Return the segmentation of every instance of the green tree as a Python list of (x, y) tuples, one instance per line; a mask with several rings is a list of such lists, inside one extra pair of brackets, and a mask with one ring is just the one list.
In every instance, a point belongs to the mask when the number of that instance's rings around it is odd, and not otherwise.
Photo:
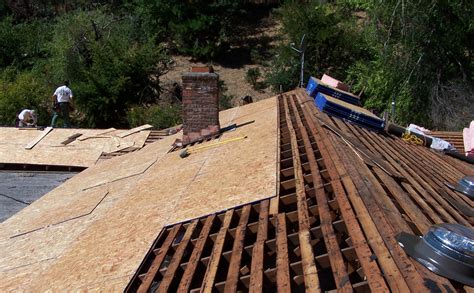
[(346, 68), (357, 60), (365, 57), (366, 53), (364, 46), (360, 45), (359, 36), (354, 17), (346, 7), (335, 2), (308, 1), (303, 3), (299, 1), (291, 1), (284, 4), (277, 12), (282, 24), (282, 44), (275, 51), (276, 58), (272, 59), (270, 72), (267, 76), (267, 82), (277, 91), (281, 85), (284, 91), (294, 88), (298, 83), (300, 67), (300, 56), (290, 48), (290, 43), (300, 44), (301, 36), (306, 35), (305, 62), (305, 76), (319, 76), (326, 72), (340, 78), (344, 76)]
[(69, 79), (80, 111), (84, 112), (84, 118), (82, 122), (85, 126), (94, 127), (127, 126), (127, 121), (126, 117), (127, 109), (133, 105), (149, 103), (156, 101), (159, 91), (158, 77), (165, 70), (168, 59), (164, 49), (156, 46), (153, 39), (142, 39), (135, 30), (134, 19), (128, 16), (115, 16), (98, 11), (80, 11), (72, 15), (62, 16), (56, 25), (54, 37), (50, 47), (52, 56), (49, 71), (51, 78), (58, 84), (65, 79)]
[(136, 127), (140, 125), (147, 124), (153, 125), (155, 129), (163, 129), (171, 127), (177, 125), (181, 123), (181, 106), (176, 104), (171, 104), (165, 105), (138, 106), (130, 108), (127, 114), (127, 118), (131, 127)]
[(17, 114), (23, 109), (27, 108), (36, 110), (39, 118), (38, 125), (49, 125), (50, 117), (49, 111), (50, 103), (49, 103), (51, 94), (49, 85), (39, 72), (29, 71), (24, 71), (20, 72), (16, 69), (11, 67), (2, 71), (0, 75), (0, 125), (14, 125)]
[(195, 57), (209, 60), (226, 51), (233, 39), (237, 38), (237, 24), (242, 18), (244, 12), (242, 1), (183, 1), (161, 0), (147, 1), (149, 0), (137, 0), (132, 2), (146, 32), (162, 39), (166, 39), (174, 50), (180, 53)]
[(472, 118), (474, 111), (472, 100), (474, 64), (473, 58), (474, 48), (474, 9), (471, 1), (458, 0), (446, 1), (423, 0), (414, 2), (410, 1), (388, 0), (382, 6), (378, 1), (368, 0), (362, 6), (368, 14), (369, 25), (364, 30), (368, 46), (372, 52), (371, 62), (360, 61), (350, 69), (350, 77), (356, 81), (354, 88), (364, 91), (367, 97), (365, 104), (376, 107), (380, 110), (389, 108), (391, 98), (395, 97), (397, 106), (396, 115), (397, 122), (404, 124), (411, 122), (439, 128), (458, 129)]

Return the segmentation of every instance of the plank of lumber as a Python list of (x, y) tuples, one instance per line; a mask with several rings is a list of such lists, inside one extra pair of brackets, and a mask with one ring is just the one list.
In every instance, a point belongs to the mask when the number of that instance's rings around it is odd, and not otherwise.
[[(408, 167), (403, 167), (401, 161), (399, 157), (397, 157), (397, 152), (392, 149), (391, 145), (386, 143), (385, 139), (376, 140), (372, 140), (364, 139), (361, 135), (360, 139), (362, 139), (364, 143), (371, 143), (389, 162), (396, 169), (406, 178), (407, 182), (402, 182), (401, 184), (410, 195), (413, 200), (420, 206), (425, 216), (429, 217), (433, 223), (437, 224), (445, 222), (438, 216), (438, 213), (430, 207), (432, 206), (436, 209), (441, 209), (437, 203), (433, 205), (433, 201), (424, 188), (421, 187), (418, 183), (406, 170), (408, 170)], [(424, 234), (426, 231), (420, 230)], [(431, 202), (431, 205), (427, 204)], [(443, 209), (442, 213), (445, 211)]]
[(263, 292), (263, 266), (265, 259), (265, 241), (267, 240), (268, 226), (269, 204), (269, 200), (265, 200), (260, 203), (259, 219), (258, 224), (257, 238), (252, 251), (251, 271), (250, 284), (250, 292)]
[[(396, 200), (405, 213), (412, 221), (417, 227), (419, 231), (423, 232), (427, 232), (429, 228), (432, 224), (424, 214), (412, 200), (411, 198), (392, 177), (390, 177), (384, 172), (378, 167), (372, 167), (373, 172), (384, 185), (391, 194)], [(357, 136), (361, 143), (370, 148), (375, 152), (386, 154), (375, 144), (371, 144), (367, 138), (361, 133)], [(390, 157), (385, 156), (384, 158), (390, 163), (396, 164)], [(357, 131), (357, 127), (351, 125), (347, 126), (353, 131)], [(409, 180), (403, 175), (406, 181)], [(356, 134), (358, 132), (353, 132)]]
[[(315, 189), (315, 194), (318, 205), (320, 220), (321, 218), (321, 227), (324, 239), (330, 260), (331, 267), (333, 272), (336, 286), (338, 290), (345, 292), (352, 292), (351, 285), (347, 271), (332, 223), (332, 219), (324, 188), (320, 187)], [(294, 98), (290, 98), (291, 106), (295, 114), (296, 122), (301, 134), (308, 159), (314, 186), (323, 186), (323, 181), (319, 173), (318, 167), (312, 146), (307, 132), (298, 113), (298, 110), (295, 104)]]
[(210, 232), (213, 222), (214, 224), (215, 214), (214, 214), (207, 217), (206, 221), (194, 248), (182, 277), (179, 285), (178, 292), (188, 292), (196, 269), (199, 263), (202, 253)]
[(100, 138), (105, 135), (116, 130), (115, 128), (109, 128), (105, 130), (104, 131), (97, 134), (89, 135), (78, 138), (79, 141), (81, 141), (93, 138)]
[(176, 271), (179, 267), (184, 254), (189, 244), (194, 231), (199, 221), (200, 220), (196, 219), (189, 224), (184, 235), (175, 252), (169, 264), (165, 274), (162, 280), (158, 289), (158, 292), (168, 292), (172, 283), (175, 278)]
[(66, 145), (74, 141), (79, 137), (83, 135), (81, 133), (77, 133), (75, 134), (74, 134), (68, 137), (68, 139), (67, 139), (60, 143), (63, 145)]
[(232, 252), (229, 268), (227, 276), (226, 281), (224, 292), (236, 292), (238, 285), (241, 261), (244, 245), (246, 231), (249, 217), (252, 206), (250, 205), (245, 205), (242, 209), (242, 211), (237, 228), (235, 234)]
[(152, 284), (154, 278), (167, 254), (169, 249), (170, 249), (173, 242), (182, 225), (178, 224), (172, 228), (158, 252), (149, 269), (142, 283), (136, 292), (142, 293), (146, 293), (149, 289)]
[(152, 125), (146, 124), (141, 126), (140, 126), (117, 134), (118, 137), (123, 138), (127, 136), (143, 130), (149, 129), (153, 127)]
[(378, 168), (374, 168), (373, 170), (378, 177), (384, 184), (385, 186), (406, 214), (422, 233), (426, 233), (429, 229), (432, 224), (429, 221), (424, 215), (422, 211), (418, 208), (408, 195), (393, 179), (383, 172)]
[(304, 273), (304, 278), (305, 290), (308, 292), (318, 292), (320, 289), (320, 285), (311, 244), (310, 224), (309, 219), (308, 210), (304, 186), (303, 172), (302, 172), (300, 156), (296, 133), (293, 127), (289, 111), (288, 102), (286, 98), (282, 101), (284, 102), (286, 121), (291, 137), (292, 153), (295, 171), (296, 190), (298, 215), (299, 231), (300, 248), (302, 257), (302, 265)]
[(223, 223), (220, 229), (213, 248), (203, 281), (200, 291), (209, 293), (213, 291), (214, 284), (217, 271), (221, 257), (226, 238), (227, 238), (228, 232), (229, 227), (234, 214), (234, 210), (230, 208), (225, 214), (224, 218)]
[(277, 269), (277, 284), (278, 292), (291, 292), (289, 267), (288, 248), (286, 226), (286, 218), (285, 213), (281, 213), (277, 215), (276, 224), (277, 228), (276, 233), (276, 245), (277, 257), (276, 261)]
[(54, 129), (51, 127), (47, 127), (31, 142), (26, 146), (25, 145), (25, 149), (31, 149), (45, 137), (49, 134), (48, 133), (52, 131)]

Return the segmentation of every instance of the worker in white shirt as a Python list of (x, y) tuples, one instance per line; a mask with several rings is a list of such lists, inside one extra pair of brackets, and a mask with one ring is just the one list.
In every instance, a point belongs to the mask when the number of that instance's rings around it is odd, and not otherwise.
[(64, 127), (68, 128), (71, 127), (69, 116), (70, 109), (74, 108), (73, 107), (73, 94), (69, 86), (69, 81), (65, 81), (63, 86), (58, 87), (55, 91), (52, 97), (54, 106), (53, 105), (54, 112), (53, 110), (53, 115), (51, 123), (51, 127), (56, 127), (56, 122), (59, 116), (61, 116), (64, 122)]
[(32, 126), (36, 126), (37, 122), (37, 115), (35, 111), (33, 110), (27, 109), (23, 109), (18, 115), (18, 127), (25, 127)]

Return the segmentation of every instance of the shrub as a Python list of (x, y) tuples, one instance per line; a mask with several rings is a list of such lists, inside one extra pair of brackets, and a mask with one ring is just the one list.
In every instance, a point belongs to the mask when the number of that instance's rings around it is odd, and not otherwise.
[(228, 89), (223, 80), (219, 80), (219, 95), (220, 93), (219, 100), (219, 109), (220, 111), (228, 109), (233, 107), (232, 105), (232, 101), (235, 97), (232, 95), (228, 95), (227, 92)]
[(51, 117), (51, 98), (52, 92), (47, 82), (37, 73), (29, 71), (19, 72), (13, 68), (8, 68), (1, 73), (0, 78), (0, 125), (14, 125), (16, 116), (21, 110), (26, 108), (36, 110), (38, 114), (38, 125), (49, 125)]
[(172, 104), (174, 105), (153, 105), (148, 107), (138, 106), (133, 107), (129, 109), (127, 113), (127, 117), (130, 127), (134, 127), (145, 124), (149, 124), (153, 125), (155, 129), (163, 129), (171, 127), (177, 125), (181, 123), (181, 109), (180, 105)]
[(284, 91), (295, 88), (298, 84), (300, 68), (300, 55), (290, 48), (290, 43), (299, 44), (302, 36), (305, 34), (306, 45), (305, 50), (305, 83), (309, 75), (320, 76), (324, 73), (328, 72), (336, 76), (343, 76), (347, 67), (364, 56), (365, 52), (359, 45), (360, 38), (350, 12), (337, 2), (313, 1), (288, 1), (277, 12), (282, 24), (281, 33), (287, 41), (282, 43), (275, 51), (266, 80), (276, 92), (281, 85)]
[(247, 82), (255, 89), (257, 88), (258, 84), (258, 80), (261, 76), (261, 74), (259, 68), (251, 68), (246, 71), (246, 75), (245, 77)]
[(150, 1), (144, 0), (136, 0), (136, 12), (143, 21), (143, 25), (148, 33), (152, 33), (161, 39), (164, 38), (180, 53), (203, 59), (211, 59), (225, 51), (228, 47), (232, 39), (238, 37), (236, 24), (243, 14), (242, 5), (241, 1), (183, 1), (161, 0)]
[(153, 103), (158, 97), (158, 78), (151, 78), (152, 74), (159, 77), (168, 58), (163, 48), (155, 46), (154, 40), (148, 39), (134, 38), (137, 34), (132, 18), (123, 17), (119, 18), (97, 11), (83, 12), (79, 11), (75, 14), (61, 17), (55, 28), (55, 36), (50, 46), (52, 55), (49, 72), (52, 80), (59, 84), (62, 80), (67, 79), (72, 81), (71, 87), (75, 95), (77, 107), (86, 115), (81, 125), (92, 127), (128, 127), (126, 111), (130, 106), (137, 104)]

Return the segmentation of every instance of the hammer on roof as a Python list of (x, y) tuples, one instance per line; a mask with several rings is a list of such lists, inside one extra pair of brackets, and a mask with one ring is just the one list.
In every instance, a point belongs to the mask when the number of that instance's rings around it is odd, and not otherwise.
[(240, 136), (242, 137), (238, 137), (230, 139), (224, 140), (207, 145), (191, 149), (187, 148), (183, 150), (180, 154), (181, 159), (182, 158), (185, 158), (189, 156), (191, 154), (199, 151), (205, 149), (221, 145), (231, 142), (242, 140), (248, 137), (246, 136)]

